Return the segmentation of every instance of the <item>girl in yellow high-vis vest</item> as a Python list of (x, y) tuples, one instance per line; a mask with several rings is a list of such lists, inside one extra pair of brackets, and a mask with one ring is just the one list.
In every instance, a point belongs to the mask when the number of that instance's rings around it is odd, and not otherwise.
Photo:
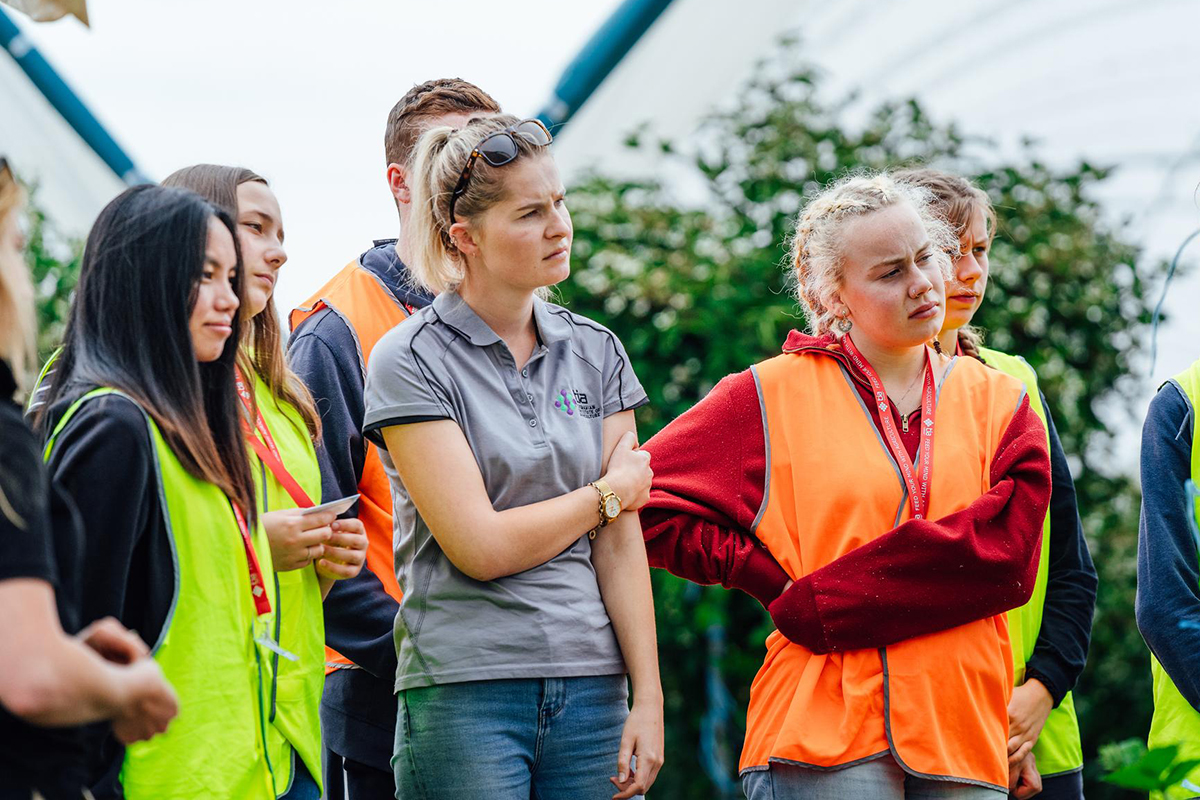
[(278, 201), (265, 180), (248, 169), (204, 164), (178, 170), (163, 183), (192, 189), (234, 216), (246, 277), (246, 290), (242, 313), (246, 324), (238, 364), (237, 385), (261, 513), (276, 570), (277, 607), (275, 636), (284, 652), (271, 654), (272, 680), (268, 698), (269, 746), (277, 795), (288, 800), (317, 800), (321, 793), (321, 738), (319, 710), (324, 680), (324, 631), (321, 602), (335, 580), (356, 576), (365, 561), (366, 539), (362, 523), (356, 518), (337, 520), (335, 511), (301, 514), (321, 501), (321, 478), (314, 446), (320, 435), (320, 420), (307, 389), (287, 367), (281, 345), (280, 326), (272, 299), (279, 271), (287, 259), (282, 217)]
[(192, 192), (143, 185), (124, 192), (102, 211), (88, 238), (64, 344), (36, 419), (47, 438), (45, 454), (55, 481), (75, 500), (83, 528), (88, 569), (81, 594), (82, 622), (110, 615), (141, 635), (179, 698), (179, 714), (164, 735), (123, 748), (108, 729), (88, 729), (89, 781), (97, 798), (125, 797), (129, 800), (274, 799), (275, 793), (268, 750), (266, 706), (275, 604), (272, 559), (255, 503), (253, 479), (242, 438), (234, 380), (243, 279), (232, 218)]
[(988, 256), (997, 221), (987, 194), (963, 178), (931, 169), (898, 172), (897, 179), (931, 190), (940, 209), (959, 235), (960, 247), (946, 291), (946, 317), (938, 340), (945, 351), (967, 354), (1024, 382), (1033, 409), (1047, 427), (1053, 481), (1051, 505), (1043, 527), (1043, 544), (1033, 597), (1027, 604), (1008, 613), (1016, 685), (1009, 706), (1009, 751), (1014, 767), (1015, 797), (1027, 797), (1041, 784), (1039, 798), (1071, 800), (1083, 797), (1081, 740), (1071, 690), (1085, 666), (1097, 589), (1097, 578), (1076, 506), (1074, 485), (1062, 446), (1032, 368), (1021, 358), (981, 346), (979, 335), (968, 326), (984, 298), (989, 272)]
[[(1179, 746), (1178, 760), (1200, 758), (1200, 556), (1197, 545), (1200, 498), (1195, 488), (1200, 482), (1200, 450), (1197, 446), (1196, 408), (1200, 398), (1200, 360), (1162, 385), (1151, 402), (1143, 428), (1141, 453), (1142, 505), (1139, 529), (1136, 613), (1138, 626), (1152, 653), (1154, 710), (1148, 742), (1150, 747)], [(1195, 769), (1164, 794), (1167, 800), (1200, 797), (1200, 768)]]

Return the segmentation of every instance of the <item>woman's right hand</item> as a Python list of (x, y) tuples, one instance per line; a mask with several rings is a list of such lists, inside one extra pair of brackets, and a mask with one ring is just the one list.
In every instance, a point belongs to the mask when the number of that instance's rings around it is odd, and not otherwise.
[(324, 555), (324, 545), (333, 535), (331, 525), (337, 517), (336, 513), (328, 511), (304, 516), (301, 509), (296, 508), (262, 514), (262, 519), (269, 541), (275, 571), (282, 572), (305, 568)]
[(625, 433), (616, 444), (609, 460), (607, 472), (604, 479), (621, 501), (623, 511), (636, 511), (648, 503), (653, 472), (650, 466), (650, 454), (638, 448), (637, 436), (631, 431)]
[(167, 730), (168, 724), (179, 713), (178, 696), (165, 678), (157, 662), (148, 656), (121, 668), (125, 697), (116, 716), (112, 720), (113, 732), (120, 741), (125, 744), (146, 740)]

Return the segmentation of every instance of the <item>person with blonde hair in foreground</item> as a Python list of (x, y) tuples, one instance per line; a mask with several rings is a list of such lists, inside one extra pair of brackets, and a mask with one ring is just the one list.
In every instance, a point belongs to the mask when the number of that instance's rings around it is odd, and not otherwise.
[(813, 197), (799, 216), (789, 268), (812, 333), (790, 332), (781, 354), (725, 379), (699, 403), (646, 443), (655, 463), (654, 487), (641, 516), (651, 563), (697, 582), (743, 588), (767, 606), (778, 629), (768, 637), (765, 661), (752, 685), (741, 765), (744, 789), (750, 800), (832, 800), (836, 798), (1004, 798), (1008, 792), (1007, 708), (1014, 681), (1005, 612), (1028, 601), (1034, 583), (1051, 480), (1044, 431), (1017, 379), (928, 346), (941, 329), (954, 232), (937, 214), (928, 193), (878, 174), (846, 178)]

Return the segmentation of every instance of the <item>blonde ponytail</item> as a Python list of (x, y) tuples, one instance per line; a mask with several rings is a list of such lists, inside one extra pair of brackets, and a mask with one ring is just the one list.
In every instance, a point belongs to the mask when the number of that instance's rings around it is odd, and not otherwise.
[[(466, 261), (455, 245), (449, 231), (455, 220), (450, 220), (450, 203), (455, 188), (474, 150), (485, 137), (517, 123), (519, 118), (509, 115), (491, 115), (472, 119), (461, 128), (435, 127), (425, 132), (417, 142), (410, 183), (412, 208), (409, 218), (407, 235), (412, 263), (407, 265), (414, 284), (435, 294), (458, 288), (466, 276)], [(457, 220), (474, 220), (505, 197), (504, 167), (492, 167), (482, 158), (476, 158), (465, 190), (454, 205)], [(543, 148), (526, 141), (522, 136), (513, 136), (521, 158), (545, 152)]]

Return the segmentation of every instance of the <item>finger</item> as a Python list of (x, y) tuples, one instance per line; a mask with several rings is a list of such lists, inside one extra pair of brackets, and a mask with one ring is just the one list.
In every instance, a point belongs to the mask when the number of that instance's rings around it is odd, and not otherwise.
[[(626, 784), (630, 777), (629, 763), (633, 752), (634, 744), (634, 740), (629, 735), (623, 735), (621, 741), (618, 754), (617, 771), (617, 781), (621, 784)], [(633, 434), (627, 433), (626, 436), (630, 436)]]
[(326, 548), (334, 548), (357, 551), (365, 551), (367, 544), (366, 536), (356, 533), (348, 533), (335, 531), (325, 543)]
[(322, 544), (330, 540), (334, 534), (332, 528), (328, 526), (321, 527), (297, 532), (290, 540), (289, 546), (296, 548), (303, 548)]
[(635, 433), (631, 431), (627, 431), (619, 438), (617, 445), (617, 449), (633, 450), (637, 448), (637, 438)]
[(94, 625), (88, 632), (85, 643), (107, 660), (117, 663), (127, 664), (149, 655), (149, 649), (139, 637), (126, 629), (113, 618), (105, 618)]
[(361, 550), (349, 550), (340, 548), (336, 548), (325, 545), (323, 559), (335, 563), (352, 566), (362, 566), (365, 562), (365, 553)]
[(651, 776), (653, 769), (653, 759), (644, 757), (638, 752), (635, 759), (635, 774), (634, 787), (638, 794), (644, 794), (649, 788), (653, 780)]
[(1009, 760), (1010, 768), (1014, 767), (1022, 761), (1033, 748), (1033, 742), (1028, 741), (1021, 744), (1019, 748), (1009, 755)]
[(330, 526), (336, 531), (340, 531), (356, 533), (365, 536), (365, 528), (361, 520), (354, 518), (348, 518), (346, 519), (339, 519), (334, 521)]
[(345, 565), (324, 559), (321, 559), (318, 564), (322, 571), (332, 577), (339, 578), (348, 578), (355, 577), (360, 570), (360, 565)]
[(310, 529), (316, 527), (326, 527), (332, 524), (337, 518), (336, 513), (329, 511), (315, 513), (301, 516), (301, 523), (304, 529)]

